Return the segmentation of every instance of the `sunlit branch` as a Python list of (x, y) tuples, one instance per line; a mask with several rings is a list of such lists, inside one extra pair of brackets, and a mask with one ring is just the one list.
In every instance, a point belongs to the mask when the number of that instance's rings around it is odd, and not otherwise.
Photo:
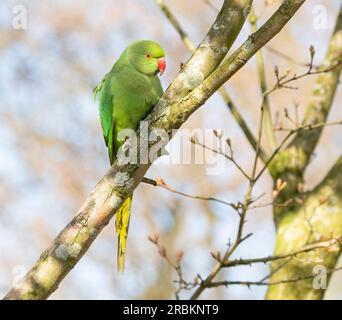
[[(235, 120), (238, 124), (253, 148), (256, 149), (256, 139), (254, 135), (247, 124), (242, 115), (225, 88), (223, 86), (217, 90), (223, 99), (225, 103), (231, 112)], [(180, 24), (177, 18), (168, 7), (163, 0), (155, 0), (158, 5), (180, 36), (183, 42), (186, 47), (190, 52), (194, 52), (196, 47)], [(263, 161), (266, 161), (267, 156), (264, 150), (260, 150), (260, 156)]]

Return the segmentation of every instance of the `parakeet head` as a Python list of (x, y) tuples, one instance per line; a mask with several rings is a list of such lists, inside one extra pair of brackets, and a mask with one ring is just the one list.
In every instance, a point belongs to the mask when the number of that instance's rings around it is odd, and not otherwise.
[(147, 40), (143, 40), (141, 41), (137, 41), (133, 43), (127, 48), (128, 52), (128, 58), (131, 64), (140, 72), (148, 76), (156, 75), (159, 71), (161, 75), (164, 71), (166, 66), (165, 58), (165, 54), (163, 49), (160, 45), (155, 42)]

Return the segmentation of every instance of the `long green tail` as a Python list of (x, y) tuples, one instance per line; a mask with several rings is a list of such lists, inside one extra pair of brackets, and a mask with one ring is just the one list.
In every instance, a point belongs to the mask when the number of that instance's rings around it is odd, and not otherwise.
[(118, 242), (117, 263), (118, 271), (123, 273), (125, 266), (126, 243), (128, 233), (130, 218), (131, 205), (132, 201), (132, 196), (129, 196), (118, 210), (116, 214), (116, 230), (118, 237)]

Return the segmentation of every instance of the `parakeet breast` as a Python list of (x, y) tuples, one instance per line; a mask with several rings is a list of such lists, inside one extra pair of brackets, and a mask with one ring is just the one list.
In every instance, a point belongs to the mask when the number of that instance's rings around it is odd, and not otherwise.
[(154, 105), (160, 97), (153, 83), (160, 80), (154, 77), (148, 77), (133, 71), (129, 72), (126, 71), (122, 76), (121, 74), (118, 81), (116, 77), (113, 78), (113, 85), (115, 98), (121, 108), (114, 108), (114, 117), (116, 120), (117, 129), (123, 129), (128, 128), (136, 130), (139, 126), (139, 122), (144, 119)]

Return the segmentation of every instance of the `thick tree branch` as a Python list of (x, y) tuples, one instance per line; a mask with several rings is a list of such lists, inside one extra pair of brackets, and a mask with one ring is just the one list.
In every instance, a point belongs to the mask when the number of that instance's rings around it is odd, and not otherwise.
[(172, 83), (162, 99), (167, 101), (170, 104), (175, 103), (185, 96), (199, 85), (214, 71), (224, 58), (240, 32), (243, 25), (249, 13), (252, 0), (225, 0), (221, 9), (216, 19), (211, 28), (201, 43), (195, 51), (190, 59), (182, 69), (182, 71)]
[[(97, 185), (75, 217), (65, 229), (58, 236), (47, 250), (46, 249), (34, 266), (18, 284), (7, 294), (6, 299), (45, 299), (55, 290), (66, 275), (75, 265), (87, 250), (96, 237), (110, 220), (117, 210), (140, 182), (151, 164), (133, 164), (119, 165), (116, 161), (106, 174)], [(200, 46), (184, 69), (170, 87), (148, 117), (150, 121), (150, 129), (164, 129), (167, 133), (171, 134), (172, 129), (178, 128), (220, 87), (236, 73), (256, 52), (279, 32), (304, 2), (304, 0), (285, 0), (273, 16), (236, 51), (233, 55), (222, 64), (209, 77), (205, 77), (210, 74), (224, 57), (224, 53), (214, 53), (214, 49), (221, 48), (223, 37), (229, 37), (224, 29), (232, 25), (236, 17), (228, 14), (224, 9), (228, 10), (232, 9), (225, 3), (216, 20), (221, 20), (220, 29), (204, 40), (206, 46)], [(210, 45), (212, 40), (215, 45)], [(145, 151), (141, 150), (143, 156)], [(224, 39), (225, 44), (228, 39)]]
[[(314, 87), (312, 98), (307, 107), (303, 123), (305, 125), (313, 125), (326, 122), (327, 117), (331, 108), (341, 72), (342, 68), (342, 63), (338, 64), (342, 58), (342, 9), (341, 7), (337, 20), (335, 30), (332, 36), (327, 54), (325, 60), (318, 70), (325, 70), (332, 68), (331, 72), (325, 72), (318, 75), (316, 83)], [(309, 162), (311, 156), (317, 144), (323, 128), (319, 126), (316, 130), (304, 131), (299, 132), (287, 149), (277, 155), (270, 167), (270, 172), (274, 178), (280, 177), (289, 182), (293, 182), (291, 190), (295, 190), (298, 183), (302, 181), (305, 170)]]
[(229, 261), (230, 258), (243, 241), (247, 239), (252, 235), (251, 233), (244, 236), (244, 227), (246, 220), (247, 213), (252, 199), (252, 194), (254, 186), (256, 182), (256, 173), (263, 129), (264, 108), (261, 108), (261, 114), (260, 118), (258, 134), (258, 138), (255, 157), (251, 176), (247, 178), (248, 180), (248, 188), (246, 193), (244, 197), (244, 200), (240, 207), (237, 211), (239, 214), (240, 218), (235, 239), (233, 244), (228, 243), (228, 247), (224, 255), (223, 259), (217, 259), (218, 263), (214, 267), (208, 275), (200, 284), (191, 297), (192, 300), (198, 299), (205, 289), (209, 288), (214, 279), (218, 274), (224, 266), (225, 263)]
[[(287, 207), (286, 215), (278, 225), (275, 255), (283, 255), (298, 250), (304, 246), (312, 244), (319, 239), (324, 240), (332, 237), (339, 238), (342, 234), (342, 155), (322, 183), (306, 196), (304, 204), (296, 209), (289, 210)], [(313, 251), (301, 254), (300, 259), (293, 259), (284, 267), (272, 275), (271, 280), (273, 282), (309, 274), (312, 274), (313, 270), (316, 265), (324, 266), (327, 271), (334, 268), (341, 251), (341, 247), (324, 251)], [(270, 287), (267, 296), (268, 299), (321, 299), (325, 291), (325, 288), (314, 288), (311, 280), (303, 281), (299, 284), (293, 283), (285, 283), (275, 287)], [(272, 262), (272, 271), (278, 267), (278, 261)]]
[[(230, 110), (234, 118), (238, 124), (245, 135), (247, 139), (253, 148), (255, 151), (257, 147), (257, 142), (255, 137), (239, 110), (235, 104), (232, 100), (224, 86), (222, 86), (218, 91), (226, 104)], [(260, 157), (263, 162), (266, 162), (268, 156), (262, 147), (261, 147), (259, 153)]]
[[(335, 29), (331, 39), (327, 55), (323, 63), (320, 67), (318, 71), (333, 68), (330, 72), (319, 74), (316, 83), (311, 100), (307, 108), (303, 123), (305, 125), (313, 125), (319, 123), (325, 122), (331, 108), (341, 72), (342, 68), (341, 59), (342, 61), (342, 6), (341, 6)], [(305, 168), (309, 161), (311, 155), (317, 144), (323, 128), (318, 128), (309, 132), (300, 132), (292, 143), (291, 147), (295, 148), (304, 155), (303, 169)], [(337, 64), (338, 66), (334, 68)]]
[[(239, 110), (229, 95), (226, 89), (222, 86), (218, 91), (222, 97), (227, 106), (231, 112), (234, 118), (242, 130), (246, 137), (249, 142), (254, 149), (256, 149), (257, 143), (253, 133), (251, 131)], [(156, 0), (156, 2), (170, 22), (178, 33), (187, 49), (192, 53), (195, 51), (196, 47), (180, 24), (177, 18), (171, 11), (167, 5), (165, 4), (163, 0)], [(265, 162), (267, 158), (267, 156), (263, 149), (261, 149), (260, 154), (261, 160)]]
[[(342, 56), (342, 10), (340, 10), (335, 29), (331, 39), (327, 55), (323, 63), (317, 71), (333, 68), (330, 72), (319, 74), (314, 89), (312, 99), (308, 105), (303, 123), (305, 126), (312, 127), (312, 131), (302, 130), (298, 132), (295, 138), (288, 147), (276, 155), (269, 168), (274, 180), (280, 178), (287, 183), (287, 187), (277, 199), (274, 208), (274, 216), (277, 228), (275, 255), (281, 255), (297, 249), (320, 239), (326, 239), (332, 236), (339, 238), (342, 234), (342, 175), (342, 157), (338, 160), (327, 176), (316, 189), (308, 194), (304, 194), (301, 187), (305, 170), (312, 154), (318, 142), (323, 126), (317, 125), (325, 122), (332, 105), (342, 66), (333, 67), (337, 65)], [(322, 253), (312, 252), (302, 255), (301, 260), (290, 261), (287, 265), (272, 274), (271, 281), (278, 281), (311, 273), (316, 265), (322, 265), (328, 270), (334, 268), (341, 250), (333, 250)], [(325, 291), (325, 287), (317, 289), (313, 288), (312, 281), (308, 279), (299, 283), (285, 283), (275, 287), (269, 287), (266, 299), (322, 299)], [(283, 203), (291, 199), (293, 200), (291, 205), (286, 207), (277, 206), (278, 203)], [(274, 271), (280, 266), (275, 260), (271, 266)]]

